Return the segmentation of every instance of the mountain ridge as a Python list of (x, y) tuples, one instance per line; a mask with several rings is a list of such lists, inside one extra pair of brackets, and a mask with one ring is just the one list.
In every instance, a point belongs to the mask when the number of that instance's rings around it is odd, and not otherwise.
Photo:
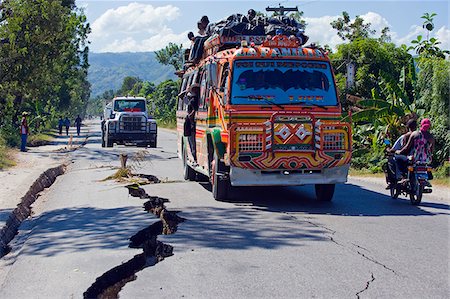
[(162, 65), (157, 61), (155, 52), (121, 52), (119, 53), (109, 52), (103, 53), (89, 53), (89, 60), (90, 66), (88, 72), (88, 80), (91, 84), (91, 97), (95, 97), (108, 90), (115, 90), (120, 89), (124, 78), (128, 76), (138, 77), (144, 81), (154, 82), (156, 84), (169, 79), (175, 80), (177, 78), (174, 74), (174, 70), (172, 66), (168, 65)]

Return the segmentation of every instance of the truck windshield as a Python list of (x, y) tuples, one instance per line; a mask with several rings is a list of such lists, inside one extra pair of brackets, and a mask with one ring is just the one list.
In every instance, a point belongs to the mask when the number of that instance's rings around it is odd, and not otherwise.
[(143, 100), (115, 100), (114, 105), (114, 111), (119, 112), (144, 112), (146, 111), (145, 106), (145, 101)]
[(303, 105), (326, 106), (333, 106), (337, 105), (336, 91), (329, 63), (325, 62), (297, 60), (239, 60), (234, 63), (232, 79), (231, 98), (232, 104), (254, 104), (265, 105), (269, 104), (282, 105)]

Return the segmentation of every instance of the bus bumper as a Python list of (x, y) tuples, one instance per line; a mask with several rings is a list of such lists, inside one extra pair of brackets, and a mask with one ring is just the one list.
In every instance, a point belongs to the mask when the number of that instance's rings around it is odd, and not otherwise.
[(346, 182), (349, 169), (349, 165), (340, 166), (331, 168), (326, 168), (319, 170), (306, 170), (286, 171), (282, 170), (270, 171), (263, 171), (259, 170), (238, 168), (232, 166), (230, 170), (230, 178), (232, 186), (292, 186), (312, 184), (327, 184), (344, 183)]

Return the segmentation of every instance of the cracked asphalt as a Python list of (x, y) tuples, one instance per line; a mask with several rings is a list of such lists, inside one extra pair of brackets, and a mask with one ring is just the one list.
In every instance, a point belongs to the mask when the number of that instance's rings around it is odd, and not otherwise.
[[(158, 240), (173, 247), (173, 255), (154, 265), (136, 273), (136, 279), (125, 283), (119, 294), (120, 298), (403, 298), (447, 298), (450, 292), (449, 269), (449, 196), (425, 195), (421, 206), (411, 206), (407, 200), (393, 200), (388, 195), (388, 191), (370, 181), (350, 179), (348, 184), (337, 186), (334, 200), (330, 204), (315, 201), (313, 186), (290, 188), (236, 188), (230, 201), (222, 202), (214, 201), (206, 183), (182, 181), (181, 161), (176, 158), (176, 134), (160, 129), (157, 149), (147, 149), (147, 160), (136, 165), (136, 173), (155, 175), (165, 183), (142, 186), (148, 195), (169, 199), (165, 207), (186, 219), (172, 235), (158, 235)], [(97, 277), (139, 254), (143, 250), (129, 248), (129, 238), (160, 219), (143, 211), (142, 206), (146, 200), (129, 196), (125, 185), (102, 180), (114, 172), (119, 163), (118, 156), (122, 152), (132, 155), (143, 149), (128, 147), (101, 148), (98, 133), (90, 138), (87, 145), (72, 154), (73, 163), (65, 175), (61, 176), (51, 188), (43, 193), (33, 207), (33, 216), (22, 224), (18, 235), (12, 244), (12, 251), (0, 261), (0, 298), (81, 298)]]

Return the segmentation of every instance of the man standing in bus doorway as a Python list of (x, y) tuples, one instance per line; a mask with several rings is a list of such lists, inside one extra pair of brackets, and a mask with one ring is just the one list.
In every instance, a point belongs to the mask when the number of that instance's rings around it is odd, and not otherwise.
[(188, 140), (192, 155), (195, 161), (197, 161), (196, 152), (196, 125), (195, 114), (198, 109), (199, 95), (200, 88), (198, 83), (194, 83), (196, 84), (191, 85), (188, 93), (185, 99), (187, 106), (187, 111), (188, 113), (186, 121), (188, 121), (190, 125), (190, 135), (188, 136)]

